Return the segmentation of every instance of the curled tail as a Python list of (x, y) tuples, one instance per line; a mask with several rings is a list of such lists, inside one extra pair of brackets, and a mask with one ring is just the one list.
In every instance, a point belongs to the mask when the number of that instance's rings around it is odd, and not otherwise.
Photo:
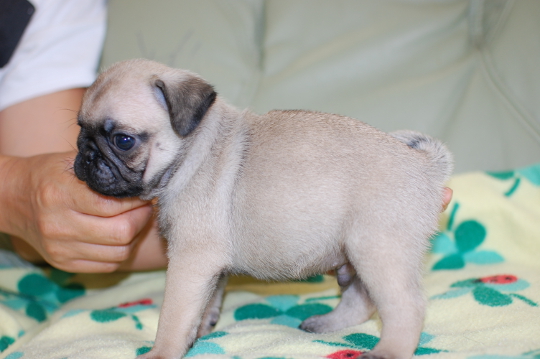
[(441, 141), (419, 132), (408, 130), (401, 130), (399, 131), (391, 132), (390, 135), (414, 149), (425, 152), (432, 164), (432, 174), (439, 180), (441, 184), (445, 182), (449, 179), (453, 169), (453, 157), (451, 153)]

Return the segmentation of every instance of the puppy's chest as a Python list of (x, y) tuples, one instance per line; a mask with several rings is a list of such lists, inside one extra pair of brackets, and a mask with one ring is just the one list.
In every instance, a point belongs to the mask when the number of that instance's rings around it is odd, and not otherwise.
[(181, 191), (168, 190), (158, 201), (158, 215), (160, 234), (171, 243), (178, 245), (190, 245), (196, 243), (203, 243), (209, 247), (223, 244), (229, 241), (230, 225), (227, 195), (222, 193), (211, 181), (203, 180), (189, 182)]

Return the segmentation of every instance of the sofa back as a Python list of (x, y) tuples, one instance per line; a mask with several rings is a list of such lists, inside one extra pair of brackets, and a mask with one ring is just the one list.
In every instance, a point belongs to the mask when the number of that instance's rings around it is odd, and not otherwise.
[(456, 172), (475, 170), (500, 170), (523, 166), (540, 161), (540, 0), (507, 1), (503, 0), (405, 0), (397, 1), (367, 0), (109, 0), (108, 32), (102, 59), (103, 67), (123, 59), (143, 57), (197, 72), (215, 86), (217, 92), (239, 108), (248, 107), (260, 113), (273, 109), (303, 109), (336, 113), (356, 118), (386, 131), (408, 128), (426, 132), (445, 141), (456, 156)]

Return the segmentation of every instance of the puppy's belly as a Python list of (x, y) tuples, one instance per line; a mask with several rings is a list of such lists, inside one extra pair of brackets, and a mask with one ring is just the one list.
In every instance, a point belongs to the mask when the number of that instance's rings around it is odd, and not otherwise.
[(263, 280), (278, 280), (301, 279), (317, 274), (324, 273), (332, 269), (338, 268), (349, 261), (342, 251), (337, 238), (325, 238), (311, 232), (312, 236), (300, 236), (296, 233), (282, 233), (278, 232), (271, 236), (267, 233), (262, 233), (258, 231), (254, 231), (249, 235), (243, 238), (236, 245), (232, 271), (249, 275)]
[(236, 201), (232, 204), (234, 209), (231, 218), (233, 233), (233, 269), (261, 279), (274, 280), (299, 279), (315, 274), (319, 274), (338, 267), (348, 261), (343, 252), (353, 217), (349, 212), (346, 198), (351, 197), (348, 190), (340, 186), (328, 187), (325, 182), (331, 182), (321, 176), (310, 181), (291, 180), (283, 171), (263, 171), (267, 176), (268, 183), (253, 181), (249, 185), (242, 183), (238, 188)]

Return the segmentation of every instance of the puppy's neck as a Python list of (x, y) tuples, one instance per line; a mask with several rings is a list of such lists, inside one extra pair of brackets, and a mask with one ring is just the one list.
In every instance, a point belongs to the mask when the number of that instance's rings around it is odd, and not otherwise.
[(179, 152), (178, 160), (174, 163), (170, 179), (164, 188), (157, 193), (161, 204), (180, 196), (187, 186), (194, 185), (212, 192), (214, 189), (208, 188), (218, 183), (222, 186), (229, 182), (223, 180), (236, 172), (239, 166), (237, 152), (242, 151), (244, 132), (242, 118), (245, 114), (218, 97), (203, 119), (198, 128), (186, 139)]

